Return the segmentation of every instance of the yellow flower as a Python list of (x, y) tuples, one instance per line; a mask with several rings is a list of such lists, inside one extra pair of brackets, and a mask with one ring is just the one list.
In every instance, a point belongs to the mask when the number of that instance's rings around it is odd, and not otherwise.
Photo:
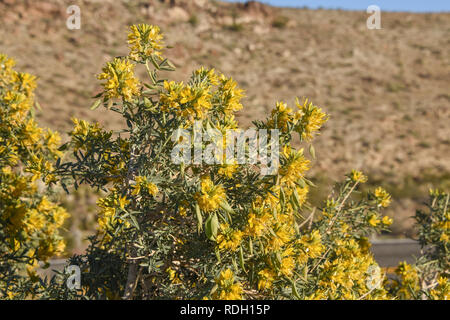
[(254, 237), (258, 237), (263, 235), (266, 231), (272, 217), (269, 214), (265, 213), (260, 217), (256, 216), (256, 214), (254, 213), (250, 213), (248, 217), (248, 225), (245, 231), (246, 234)]
[(219, 83), (219, 79), (215, 72), (215, 69), (207, 69), (203, 67), (201, 67), (201, 68), (195, 71), (194, 74), (203, 80), (203, 79), (207, 79), (212, 85), (218, 85)]
[(182, 282), (179, 276), (177, 273), (175, 273), (177, 272), (170, 267), (166, 269), (167, 274), (168, 272), (169, 278), (169, 279), (172, 283), (177, 284), (181, 284)]
[(271, 127), (280, 129), (284, 132), (288, 132), (288, 126), (296, 122), (292, 113), (292, 109), (288, 107), (286, 103), (281, 101), (276, 103), (276, 108), (272, 110), (271, 117), (268, 122), (268, 126)]
[(244, 234), (242, 231), (230, 228), (228, 224), (225, 223), (220, 225), (221, 230), (216, 239), (219, 249), (226, 250), (228, 250), (232, 252), (236, 250), (240, 245)]
[(133, 97), (140, 95), (139, 84), (139, 80), (135, 77), (134, 72), (135, 65), (126, 59), (119, 58), (115, 58), (112, 62), (108, 62), (104, 68), (102, 73), (98, 75), (98, 79), (102, 80), (106, 80), (103, 84), (107, 98), (117, 98), (121, 97), (127, 101), (131, 101)]
[(126, 205), (128, 205), (130, 201), (128, 200), (127, 200), (126, 196), (122, 196), (124, 197), (119, 197), (116, 202), (121, 209), (124, 209)]
[(306, 256), (314, 259), (315, 258), (319, 257), (323, 252), (325, 248), (325, 247), (322, 243), (321, 236), (319, 230), (315, 230), (310, 233), (311, 234), (304, 235), (296, 242), (302, 246), (302, 250), (306, 255)]
[(152, 54), (160, 58), (161, 58), (161, 51), (163, 48), (163, 37), (158, 26), (143, 24), (133, 25), (130, 28), (130, 32), (128, 35), (128, 42), (130, 46), (130, 50), (129, 57), (132, 59), (137, 61), (142, 60), (147, 60)]
[(166, 92), (160, 94), (161, 110), (165, 112), (175, 112), (180, 117), (188, 120), (197, 119), (204, 119), (211, 108), (211, 100), (210, 85), (205, 82), (196, 83), (192, 85), (184, 85), (183, 82), (177, 83), (164, 81), (164, 88)]
[(391, 225), (393, 223), (393, 219), (388, 216), (384, 216), (382, 219), (382, 223), (387, 226)]
[(232, 78), (228, 78), (221, 74), (220, 81), (219, 91), (221, 94), (221, 101), (224, 113), (229, 116), (234, 112), (241, 110), (244, 106), (239, 101), (244, 97), (243, 90), (238, 88), (236, 82)]
[(221, 286), (222, 287), (226, 287), (230, 282), (232, 283), (234, 279), (234, 275), (231, 269), (226, 269), (220, 273), (219, 278), (216, 280), (217, 284)]
[(391, 197), (382, 187), (378, 187), (375, 191), (375, 196), (380, 206), (385, 207), (389, 206), (389, 205), (391, 201)]
[(179, 213), (181, 216), (185, 216), (187, 215), (187, 211), (185, 207), (181, 206), (179, 208)]
[(309, 165), (310, 161), (305, 158), (303, 154), (303, 148), (296, 152), (296, 151), (292, 149), (287, 149), (284, 151), (284, 155), (287, 159), (287, 162), (280, 168), (279, 173), (281, 177), (280, 182), (292, 186), (301, 178), (303, 178), (306, 171), (309, 170)]
[(27, 220), (27, 223), (31, 229), (32, 230), (38, 230), (43, 228), (45, 224), (46, 220), (44, 214), (39, 212), (38, 211), (33, 209), (28, 212), (29, 216)]
[(367, 178), (361, 171), (353, 170), (351, 172), (351, 178), (353, 182), (365, 183), (367, 180)]
[(222, 203), (226, 201), (226, 195), (224, 190), (221, 185), (214, 185), (210, 178), (206, 176), (201, 179), (201, 191), (196, 193), (194, 197), (198, 203), (201, 209), (205, 212), (209, 212), (214, 211), (218, 209)]
[(417, 270), (411, 265), (405, 262), (401, 262), (397, 268), (395, 272), (402, 277), (404, 281), (409, 281), (414, 282), (418, 279)]
[(132, 192), (133, 195), (139, 195), (141, 192), (141, 190), (146, 190), (150, 195), (155, 196), (158, 194), (159, 190), (157, 186), (153, 183), (149, 181), (147, 177), (143, 176), (137, 176), (135, 179), (136, 183), (132, 186), (133, 191)]
[(274, 280), (275, 279), (275, 275), (273, 271), (267, 268), (262, 270), (258, 273), (259, 277), (258, 286), (258, 290), (262, 290), (260, 291), (266, 290), (271, 288)]
[(380, 220), (379, 220), (377, 215), (375, 214), (374, 214), (369, 217), (368, 222), (371, 226), (376, 227), (380, 222)]
[(222, 300), (242, 300), (242, 294), (243, 290), (241, 284), (238, 282), (234, 283), (234, 275), (231, 269), (227, 269), (222, 271), (216, 281), (220, 289), (212, 297), (218, 299)]
[(437, 285), (434, 289), (430, 290), (430, 293), (433, 299), (438, 300), (449, 300), (450, 298), (450, 282), (448, 278), (441, 276), (437, 279)]
[(233, 177), (233, 173), (237, 170), (238, 166), (237, 164), (233, 165), (232, 164), (228, 165), (224, 165), (219, 168), (218, 173), (218, 174), (231, 179)]
[(314, 134), (319, 131), (323, 124), (328, 120), (328, 116), (319, 108), (311, 103), (308, 103), (308, 99), (305, 99), (302, 105), (297, 98), (296, 100), (296, 104), (299, 109), (296, 116), (300, 120), (296, 126), (296, 131), (301, 133), (302, 138), (307, 140), (311, 140)]
[(275, 235), (272, 236), (269, 240), (269, 245), (268, 249), (274, 251), (278, 251), (283, 246), (290, 241), (292, 237), (294, 234), (294, 230), (291, 225), (287, 224), (281, 224), (275, 231)]
[(293, 257), (285, 257), (287, 258), (283, 258), (281, 262), (280, 270), (283, 275), (290, 277), (293, 273), (293, 271), (295, 267), (295, 261)]

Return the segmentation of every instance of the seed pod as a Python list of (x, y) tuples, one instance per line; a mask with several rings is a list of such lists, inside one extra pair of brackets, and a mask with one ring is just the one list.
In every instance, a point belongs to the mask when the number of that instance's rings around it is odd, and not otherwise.
[(307, 179), (304, 179), (307, 184), (312, 187), (317, 187), (313, 182)]
[(219, 224), (217, 216), (215, 212), (214, 214), (210, 215), (206, 221), (205, 224), (205, 233), (208, 239), (214, 242), (217, 236), (218, 228)]
[(296, 188), (293, 188), (293, 197), (292, 197), (297, 208), (300, 208), (301, 206), (301, 202)]
[(304, 188), (306, 185), (305, 180), (302, 178), (298, 180), (297, 183), (301, 188)]
[(295, 297), (300, 300), (301, 300), (301, 298), (297, 290), (295, 282), (291, 280), (292, 288), (292, 292)]
[(240, 264), (243, 271), (246, 272), (245, 266), (244, 263), (244, 259), (242, 246), (240, 246), (240, 250), (239, 254), (240, 260)]
[(94, 110), (98, 108), (102, 100), (103, 99), (97, 99), (92, 105), (90, 108), (92, 110)]
[(316, 159), (315, 149), (312, 144), (309, 146), (309, 152), (313, 159)]
[(285, 194), (283, 188), (280, 188), (280, 202), (282, 206), (283, 208), (285, 204)]
[(231, 214), (235, 214), (234, 210), (231, 207), (227, 201), (224, 201), (220, 203), (220, 207), (227, 212)]
[(292, 208), (297, 209), (299, 208), (297, 204), (294, 199), (294, 196), (291, 196), (289, 200), (290, 204), (291, 204)]
[(202, 229), (203, 221), (202, 215), (198, 203), (196, 203), (195, 208), (198, 226), (198, 233), (200, 233)]

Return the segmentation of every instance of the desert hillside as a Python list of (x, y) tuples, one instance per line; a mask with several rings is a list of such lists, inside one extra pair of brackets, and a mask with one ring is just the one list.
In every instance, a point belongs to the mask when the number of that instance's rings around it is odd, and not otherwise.
[[(178, 68), (170, 77), (179, 80), (187, 80), (191, 71), (202, 65), (213, 67), (234, 78), (247, 93), (238, 119), (243, 127), (250, 126), (252, 120), (265, 118), (278, 100), (284, 100), (293, 106), (295, 97), (307, 97), (330, 114), (330, 119), (316, 143), (317, 160), (312, 171), (315, 181), (322, 186), (340, 178), (353, 167), (368, 173), (371, 185), (380, 184), (392, 193), (394, 199), (390, 214), (397, 218), (394, 228), (398, 233), (411, 223), (408, 218), (427, 196), (429, 187), (450, 189), (450, 14), (382, 13), (382, 30), (367, 30), (366, 12), (275, 8), (257, 3), (237, 4), (203, 0), (76, 1), (0, 0), (0, 51), (16, 59), (19, 69), (39, 76), (37, 98), (43, 110), (36, 113), (40, 124), (64, 132), (70, 129), (72, 117), (99, 121), (109, 128), (118, 128), (123, 124), (101, 110), (91, 111), (92, 98), (99, 90), (99, 83), (95, 78), (104, 63), (113, 57), (127, 53), (126, 42), (127, 25), (143, 22), (160, 25), (171, 48), (164, 53)], [(81, 9), (81, 30), (66, 29), (67, 6), (77, 4)], [(317, 200), (325, 195), (315, 194)]]

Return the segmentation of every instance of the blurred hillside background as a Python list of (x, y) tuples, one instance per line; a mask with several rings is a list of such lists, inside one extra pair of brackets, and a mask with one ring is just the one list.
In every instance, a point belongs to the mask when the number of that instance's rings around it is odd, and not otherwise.
[[(123, 127), (119, 118), (100, 109), (92, 112), (89, 108), (100, 88), (95, 76), (112, 57), (127, 53), (126, 40), (127, 26), (138, 23), (156, 24), (161, 27), (171, 48), (164, 53), (178, 68), (169, 75), (172, 79), (186, 81), (192, 71), (200, 66), (212, 67), (234, 78), (246, 92), (245, 107), (239, 114), (238, 119), (242, 127), (250, 127), (252, 120), (265, 119), (279, 99), (293, 106), (295, 97), (307, 97), (331, 115), (315, 145), (317, 157), (310, 176), (321, 191), (313, 191), (311, 201), (317, 205), (325, 198), (334, 182), (342, 179), (344, 174), (354, 168), (363, 170), (369, 177), (368, 187), (382, 185), (392, 194), (393, 202), (387, 213), (395, 219), (391, 236), (402, 237), (411, 234), (412, 216), (426, 198), (430, 187), (450, 190), (450, 13), (417, 13), (381, 12), (382, 30), (368, 30), (365, 23), (369, 15), (365, 10), (355, 11), (274, 7), (255, 2), (241, 3), (201, 0), (112, 0), (108, 1), (0, 0), (0, 51), (16, 59), (20, 70), (38, 76), (37, 99), (43, 109), (36, 112), (40, 125), (59, 130), (65, 140), (72, 124), (71, 117), (98, 121), (111, 130)], [(74, 195), (61, 198), (74, 217), (68, 226), (72, 249), (81, 246), (80, 240), (93, 231), (95, 220), (95, 197), (90, 190), (81, 189)], [(69, 30), (66, 26), (67, 6), (77, 4), (81, 10), (81, 30)], [(145, 70), (139, 70), (141, 78), (146, 78)]]

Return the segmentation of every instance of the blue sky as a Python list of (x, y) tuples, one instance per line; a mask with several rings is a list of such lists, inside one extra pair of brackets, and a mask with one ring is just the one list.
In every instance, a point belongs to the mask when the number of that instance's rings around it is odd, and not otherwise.
[[(341, 8), (339, 9), (360, 10), (366, 10), (369, 5), (376, 5), (380, 7), (382, 11), (400, 11), (423, 12), (431, 12), (450, 11), (450, 0), (372, 0), (325, 0), (259, 0), (262, 2), (277, 6), (282, 6), (301, 7), (306, 6), (313, 9), (317, 9), (319, 7), (332, 9)], [(228, 0), (226, 1), (239, 2), (244, 2), (246, 1), (234, 0)]]

